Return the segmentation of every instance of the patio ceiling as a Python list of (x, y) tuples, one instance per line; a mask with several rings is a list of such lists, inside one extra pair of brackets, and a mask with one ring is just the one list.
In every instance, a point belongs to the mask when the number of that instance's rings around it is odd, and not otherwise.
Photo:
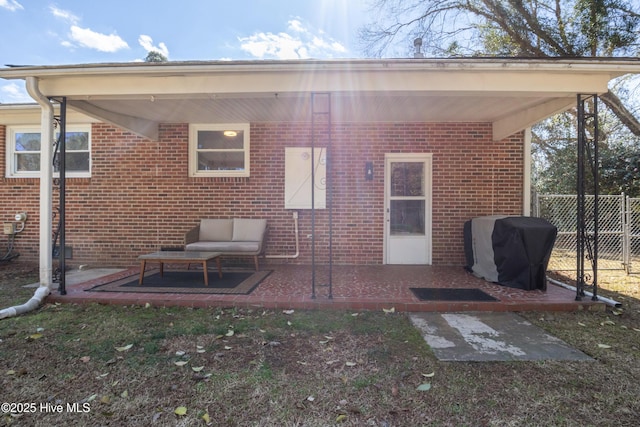
[(21, 67), (0, 69), (0, 77), (11, 79), (37, 78), (39, 90), (47, 97), (66, 97), (69, 107), (97, 119), (115, 124), (152, 139), (158, 139), (158, 123), (219, 123), (309, 121), (311, 117), (310, 95), (314, 92), (331, 92), (334, 121), (363, 122), (489, 122), (493, 124), (494, 140), (502, 139), (560, 111), (576, 105), (576, 94), (606, 93), (609, 80), (624, 74), (640, 72), (640, 62), (636, 59), (609, 60), (595, 59), (555, 60), (466, 58), (462, 59), (343, 60), (337, 61), (232, 61), (99, 64), (47, 67)]

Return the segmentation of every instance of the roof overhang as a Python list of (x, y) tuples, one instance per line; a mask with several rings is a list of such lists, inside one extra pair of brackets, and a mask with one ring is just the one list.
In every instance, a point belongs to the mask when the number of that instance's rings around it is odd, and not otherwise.
[(309, 121), (311, 116), (310, 94), (331, 92), (334, 121), (357, 122), (492, 122), (494, 140), (499, 140), (522, 130), (547, 117), (576, 105), (576, 94), (600, 94), (608, 91), (608, 82), (627, 73), (640, 73), (640, 61), (634, 58), (616, 59), (585, 59), (461, 58), (447, 59), (338, 60), (332, 61), (201, 61), (154, 63), (93, 64), (47, 67), (20, 67), (0, 69), (0, 77), (7, 79), (36, 78), (41, 94), (53, 98), (66, 97), (68, 107), (99, 120), (109, 122), (152, 139), (157, 139), (159, 123), (215, 123)]

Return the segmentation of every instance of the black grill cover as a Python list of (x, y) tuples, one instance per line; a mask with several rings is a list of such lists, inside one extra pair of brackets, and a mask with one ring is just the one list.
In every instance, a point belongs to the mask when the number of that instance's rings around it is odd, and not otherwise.
[(528, 290), (546, 290), (546, 271), (557, 233), (557, 228), (543, 218), (526, 217), (490, 216), (471, 219), (464, 224), (464, 243), (467, 269), (477, 276), (506, 286)]

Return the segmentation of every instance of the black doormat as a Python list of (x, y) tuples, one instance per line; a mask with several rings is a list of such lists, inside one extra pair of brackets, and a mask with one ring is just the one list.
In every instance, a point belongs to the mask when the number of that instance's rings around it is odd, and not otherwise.
[(488, 301), (499, 301), (499, 300), (479, 289), (471, 288), (410, 288), (416, 297), (422, 301), (477, 301), (481, 302)]
[(217, 271), (211, 271), (208, 275), (209, 286), (205, 286), (203, 272), (196, 270), (190, 271), (165, 271), (163, 277), (157, 272), (145, 275), (142, 286), (138, 284), (139, 276), (132, 276), (116, 281), (96, 286), (85, 291), (95, 292), (122, 292), (155, 293), (236, 294), (249, 294), (270, 274), (272, 270), (254, 271), (240, 271), (222, 272), (224, 277), (220, 278)]

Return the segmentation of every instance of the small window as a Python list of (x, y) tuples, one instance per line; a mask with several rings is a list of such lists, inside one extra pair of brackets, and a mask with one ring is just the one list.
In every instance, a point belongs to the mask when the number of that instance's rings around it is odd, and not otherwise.
[[(7, 137), (7, 177), (40, 177), (41, 132), (39, 127), (17, 126), (8, 128)], [(90, 142), (91, 136), (89, 124), (82, 126), (68, 126), (66, 133), (66, 177), (90, 177), (90, 157)], [(59, 175), (59, 164), (54, 164), (54, 175)]]
[(189, 147), (189, 175), (195, 177), (199, 176), (238, 177), (249, 177), (249, 124), (224, 124), (220, 125), (204, 124), (194, 124), (190, 126)]

